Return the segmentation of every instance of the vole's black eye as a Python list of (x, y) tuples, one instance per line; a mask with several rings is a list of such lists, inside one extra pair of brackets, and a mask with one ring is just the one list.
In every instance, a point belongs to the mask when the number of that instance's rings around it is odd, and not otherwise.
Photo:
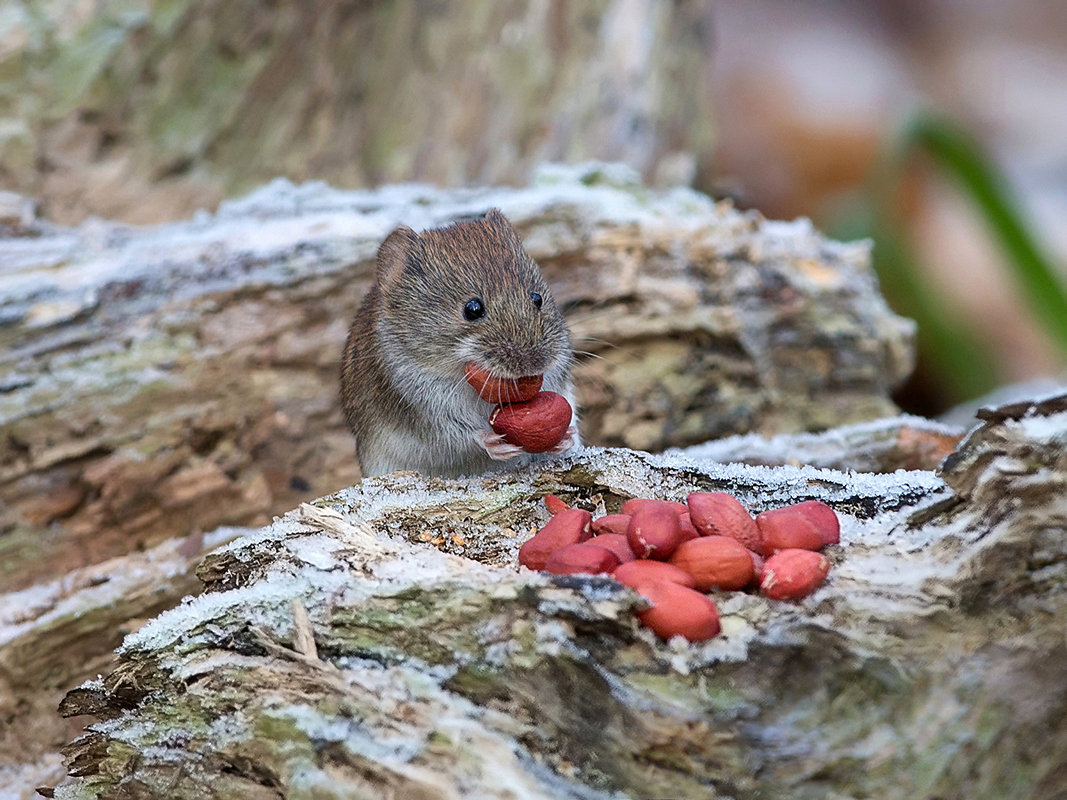
[(530, 293), (530, 297), (534, 304), (536, 308), (541, 309), (543, 301), (542, 296), (538, 292), (532, 291)]
[(463, 313), (466, 320), (473, 321), (484, 316), (485, 312), (484, 302), (478, 297), (468, 300), (464, 306)]

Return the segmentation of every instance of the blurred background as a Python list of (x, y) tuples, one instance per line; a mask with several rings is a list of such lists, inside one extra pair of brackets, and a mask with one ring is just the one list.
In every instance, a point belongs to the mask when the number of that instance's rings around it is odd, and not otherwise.
[(42, 216), (72, 225), (94, 215), (141, 224), (183, 218), (279, 176), (351, 188), (412, 179), (442, 185), (521, 183), (541, 161), (618, 160), (635, 167), (651, 185), (689, 185), (775, 218), (807, 216), (837, 238), (875, 237), (875, 262), (892, 306), (920, 323), (919, 370), (896, 398), (904, 409), (931, 416), (1007, 383), (1061, 377), (1067, 360), (1067, 8), (1063, 0), (879, 0), (872, 2), (741, 0), (496, 0), (1, 0), (0, 5), (0, 188), (35, 198)]

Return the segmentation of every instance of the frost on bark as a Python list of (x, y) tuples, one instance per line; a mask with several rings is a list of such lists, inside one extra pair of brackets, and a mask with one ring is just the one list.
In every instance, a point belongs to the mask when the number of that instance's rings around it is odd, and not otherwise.
[[(594, 449), (542, 469), (462, 481), (425, 481), (407, 473), (374, 479), (300, 509), (210, 555), (200, 567), (205, 593), (154, 619), (125, 641), (117, 670), (68, 694), (63, 711), (98, 718), (67, 750), (72, 775), (54, 794), (66, 800), (105, 797), (744, 798), (1054, 798), (1067, 789), (1067, 643), (1062, 635), (1067, 603), (1067, 395), (988, 411), (937, 475), (923, 470), (870, 475), (813, 468), (724, 465), (689, 457)], [(631, 495), (680, 499), (694, 488), (730, 490), (755, 510), (810, 498), (827, 500), (842, 517), (841, 544), (829, 550), (833, 566), (827, 584), (801, 603), (781, 603), (739, 593), (721, 597), (723, 635), (705, 644), (662, 643), (634, 623), (635, 595), (605, 578), (547, 576), (515, 569), (515, 550), (527, 531), (547, 518), (539, 498), (551, 491), (576, 504), (612, 510)]]
[(12, 200), (0, 223), (0, 588), (10, 590), (174, 537), (227, 525), (260, 525), (303, 501), (353, 484), (359, 476), (337, 401), (338, 362), (346, 331), (368, 286), (377, 245), (398, 223), (424, 229), (499, 207), (514, 220), (567, 313), (580, 354), (576, 375), (586, 441), (652, 450), (737, 433), (773, 434), (877, 419), (895, 411), (887, 395), (912, 367), (912, 325), (887, 310), (870, 267), (868, 243), (843, 244), (824, 239), (806, 221), (772, 222), (688, 190), (652, 191), (619, 166), (546, 167), (528, 188), (433, 189), (409, 184), (359, 192), (279, 182), (185, 222), (140, 229), (95, 219), (71, 229), (34, 218), (31, 209)]

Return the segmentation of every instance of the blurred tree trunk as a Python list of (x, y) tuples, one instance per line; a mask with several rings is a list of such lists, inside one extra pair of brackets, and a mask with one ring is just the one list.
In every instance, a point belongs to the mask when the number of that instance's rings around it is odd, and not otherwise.
[(280, 175), (296, 180), (322, 178), (344, 188), (415, 179), (443, 185), (523, 182), (532, 166), (544, 160), (611, 159), (672, 182), (692, 180), (695, 154), (705, 153), (710, 141), (709, 6), (699, 0), (665, 3), (648, 0), (565, 0), (474, 3), (461, 0), (316, 0), (270, 3), (259, 0), (102, 0), (38, 0), (6, 6), (0, 19), (0, 184), (40, 198), (53, 219), (72, 222), (89, 214), (140, 222), (179, 218)]

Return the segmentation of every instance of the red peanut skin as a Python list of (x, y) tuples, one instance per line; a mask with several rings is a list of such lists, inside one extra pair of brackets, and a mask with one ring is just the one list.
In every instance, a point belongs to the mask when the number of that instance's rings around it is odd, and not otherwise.
[(700, 534), (693, 524), (691, 520), (690, 514), (687, 512), (679, 514), (679, 522), (683, 537), (683, 542), (698, 538)]
[(547, 494), (543, 497), (543, 501), (550, 514), (554, 515), (570, 507), (567, 503), (557, 496), (553, 494)]
[[(814, 508), (805, 503), (763, 511), (755, 518), (762, 538), (762, 551), (765, 556), (770, 556), (783, 549), (819, 550), (828, 543), (828, 539), (837, 537), (837, 529), (828, 529), (826, 517), (822, 509)], [(836, 515), (830, 511), (836, 524)]]
[(711, 599), (697, 591), (668, 581), (650, 581), (636, 587), (636, 591), (652, 603), (652, 607), (637, 614), (640, 622), (665, 640), (677, 634), (692, 642), (704, 641), (717, 635), (721, 631), (717, 610)]
[(798, 512), (802, 512), (819, 531), (823, 538), (824, 544), (838, 544), (840, 540), (840, 524), (836, 512), (824, 502), (815, 500), (808, 500), (793, 506)]
[(604, 548), (587, 543), (580, 543), (565, 546), (556, 550), (547, 558), (544, 571), (554, 574), (591, 574), (610, 573), (619, 566), (620, 562), (617, 556), (612, 552)]
[(632, 498), (624, 502), (621, 512), (623, 514), (632, 515), (640, 508), (650, 505), (663, 505), (674, 509), (676, 513), (680, 514), (688, 512), (689, 508), (684, 504), (679, 502), (645, 498)]
[(666, 562), (639, 559), (619, 565), (615, 570), (613, 576), (617, 581), (632, 588), (636, 588), (643, 583), (654, 581), (667, 581), (677, 583), (688, 588), (693, 588), (695, 583), (691, 575)]
[(668, 562), (693, 576), (696, 590), (706, 591), (716, 588), (727, 590), (739, 590), (747, 586), (752, 580), (753, 562), (747, 549), (735, 539), (725, 536), (708, 536), (681, 543)]
[(534, 570), (543, 570), (549, 556), (556, 550), (566, 545), (575, 544), (588, 540), (591, 535), (591, 514), (583, 509), (564, 509), (552, 517), (540, 531), (520, 547), (518, 556), (520, 564)]
[(551, 449), (561, 441), (569, 426), (574, 411), (564, 396), (553, 392), (540, 392), (530, 401), (496, 405), (488, 420), (491, 428), (503, 437), (506, 442), (519, 446), (531, 453), (540, 453)]
[(798, 600), (810, 594), (821, 585), (829, 571), (830, 561), (820, 553), (804, 549), (784, 549), (767, 559), (763, 569), (760, 584), (760, 593), (769, 598), (779, 600)]
[(626, 536), (614, 533), (597, 534), (587, 541), (586, 544), (601, 547), (610, 551), (615, 554), (618, 559), (620, 564), (629, 562), (635, 560), (635, 556), (629, 546)]
[(658, 560), (667, 560), (681, 542), (683, 537), (677, 512), (665, 504), (641, 506), (632, 516), (627, 534), (627, 538), (631, 548), (637, 558), (650, 558)]
[(593, 520), (592, 525), (594, 533), (599, 534), (604, 534), (608, 533), (626, 536), (629, 527), (631, 516), (622, 514), (612, 514), (603, 516)]
[(760, 530), (755, 520), (747, 510), (737, 499), (725, 492), (698, 492), (687, 495), (687, 501), (693, 524), (702, 536), (714, 535), (729, 536), (737, 540), (746, 547), (758, 551), (762, 551), (762, 543)]
[(759, 553), (752, 550), (747, 550), (753, 564), (753, 576), (749, 586), (758, 588), (762, 575), (765, 564), (765, 558)]
[(542, 375), (526, 376), (513, 379), (494, 376), (487, 370), (472, 362), (465, 364), (465, 378), (483, 400), (489, 403), (500, 404), (529, 401), (540, 391), (543, 380)]

